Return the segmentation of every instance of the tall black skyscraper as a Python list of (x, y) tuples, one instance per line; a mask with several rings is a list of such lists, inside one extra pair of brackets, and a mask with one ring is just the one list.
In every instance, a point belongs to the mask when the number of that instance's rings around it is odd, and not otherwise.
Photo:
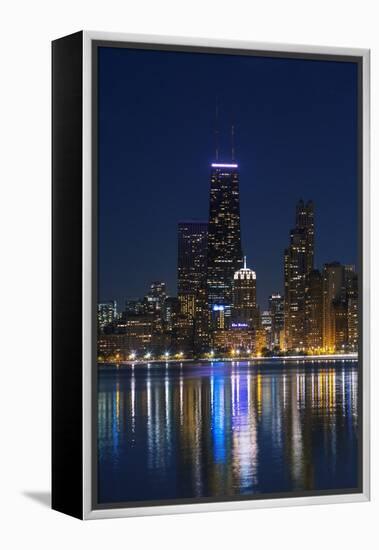
[(227, 321), (231, 311), (232, 299), (232, 289), (234, 273), (243, 267), (243, 256), (241, 244), (239, 178), (238, 165), (234, 163), (215, 163), (211, 164), (210, 199), (208, 233), (207, 268), (207, 298), (209, 310), (213, 318), (221, 311)]
[(290, 244), (284, 255), (285, 301), (285, 337), (287, 349), (296, 350), (302, 350), (306, 348), (305, 307), (305, 299), (306, 279), (309, 273), (313, 270), (314, 262), (314, 208), (311, 200), (305, 205), (302, 199), (296, 204), (296, 213), (295, 226), (290, 233)]

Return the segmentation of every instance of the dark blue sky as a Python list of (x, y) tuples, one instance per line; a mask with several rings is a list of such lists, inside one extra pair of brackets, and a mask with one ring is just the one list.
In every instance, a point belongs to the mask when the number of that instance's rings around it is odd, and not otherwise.
[(214, 132), (216, 96), (219, 104), (222, 160), (230, 161), (230, 124), (234, 120), (236, 157), (240, 167), (241, 223), (243, 248), (249, 266), (257, 272), (258, 302), (266, 309), (268, 294), (283, 290), (283, 252), (289, 241), (289, 232), (294, 223), (295, 204), (299, 198), (315, 202), (316, 248), (316, 267), (333, 260), (357, 264), (357, 67), (353, 63), (191, 53), (160, 52), (101, 47), (99, 55), (99, 301), (117, 299), (122, 307), (126, 297), (144, 296), (150, 281), (166, 280), (170, 294), (176, 295), (177, 222), (182, 219), (207, 219), (208, 213), (210, 163), (214, 160)]

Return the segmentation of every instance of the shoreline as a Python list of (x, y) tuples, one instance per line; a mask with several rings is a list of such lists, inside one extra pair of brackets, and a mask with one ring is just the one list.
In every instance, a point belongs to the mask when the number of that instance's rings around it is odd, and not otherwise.
[(242, 356), (237, 358), (223, 357), (206, 358), (198, 359), (193, 358), (187, 359), (159, 359), (147, 360), (143, 359), (139, 360), (130, 360), (114, 362), (107, 361), (97, 362), (98, 367), (116, 367), (116, 368), (141, 366), (160, 365), (170, 366), (196, 363), (202, 364), (225, 363), (232, 363), (249, 362), (257, 363), (274, 362), (289, 363), (293, 362), (300, 363), (313, 363), (321, 361), (331, 361), (329, 362), (343, 361), (358, 362), (358, 353), (352, 353), (350, 354), (316, 355), (301, 356), (303, 355), (285, 356), (259, 357), (255, 356)]

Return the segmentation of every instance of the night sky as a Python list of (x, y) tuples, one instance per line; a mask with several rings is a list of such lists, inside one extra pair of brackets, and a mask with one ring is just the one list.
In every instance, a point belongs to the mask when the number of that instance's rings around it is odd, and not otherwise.
[(256, 271), (258, 303), (266, 309), (269, 294), (283, 291), (283, 252), (289, 241), (289, 231), (294, 226), (295, 206), (299, 198), (315, 202), (315, 263), (318, 268), (325, 262), (357, 263), (357, 67), (354, 63), (191, 53), (157, 52), (119, 48), (99, 48), (99, 301), (117, 300), (121, 310), (127, 297), (143, 297), (153, 279), (166, 281), (170, 295), (176, 295), (177, 239), (177, 224), (180, 219), (208, 219), (210, 163), (215, 160), (215, 104), (219, 103), (220, 161), (230, 161), (230, 125), (234, 122), (236, 157), (240, 170), (241, 230), (243, 251), (247, 256), (247, 265)]

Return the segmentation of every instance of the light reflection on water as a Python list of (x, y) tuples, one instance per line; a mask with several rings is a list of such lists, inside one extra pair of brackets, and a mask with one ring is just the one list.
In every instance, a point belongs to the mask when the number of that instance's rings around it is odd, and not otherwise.
[(295, 366), (276, 364), (249, 365), (245, 362), (184, 365), (141, 365), (119, 369), (105, 367), (99, 370), (98, 396), (98, 494), (100, 503), (212, 497), (228, 497), (261, 493), (352, 488), (357, 487), (357, 412), (358, 380), (357, 363), (341, 361), (333, 363), (306, 363)]

